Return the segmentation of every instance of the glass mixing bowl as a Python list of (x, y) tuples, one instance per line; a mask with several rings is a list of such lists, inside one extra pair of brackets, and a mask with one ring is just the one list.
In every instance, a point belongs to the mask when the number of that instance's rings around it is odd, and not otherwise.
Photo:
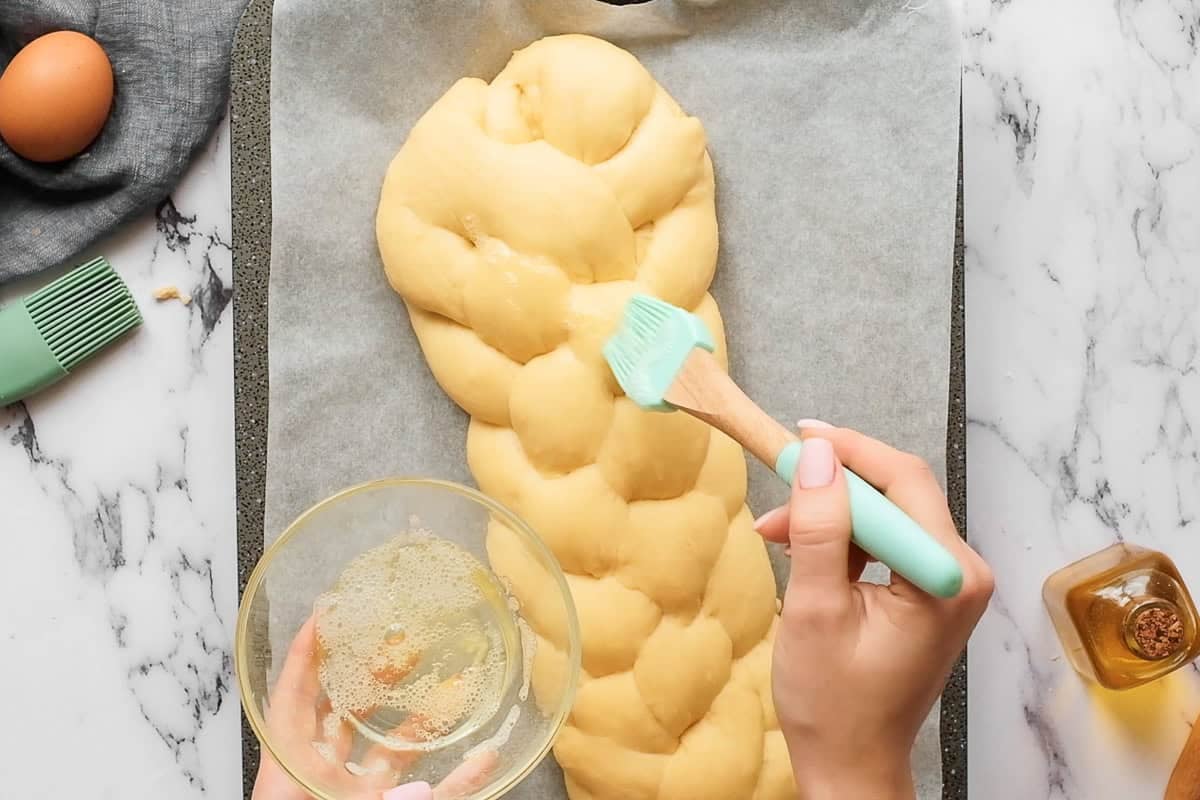
[[(571, 707), (580, 671), (580, 639), (576, 614), (567, 583), (554, 556), (522, 520), (495, 501), (468, 487), (432, 479), (387, 479), (347, 489), (306, 511), (270, 546), (250, 576), (239, 611), (235, 643), (236, 673), (246, 716), (263, 749), (305, 790), (320, 800), (377, 800), (389, 789), (414, 780), (441, 786), (437, 800), (493, 800), (514, 787), (546, 756)], [(554, 641), (545, 656), (554, 663), (532, 680), (536, 650), (549, 644), (534, 634), (507, 578), (520, 571), (522, 586), (536, 586), (536, 617)]]

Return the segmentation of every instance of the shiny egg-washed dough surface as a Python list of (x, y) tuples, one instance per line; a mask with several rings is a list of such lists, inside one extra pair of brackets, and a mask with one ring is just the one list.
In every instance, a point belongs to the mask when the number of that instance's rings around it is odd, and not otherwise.
[[(518, 53), (491, 83), (461, 79), (421, 118), (388, 169), (378, 210), (376, 234), (389, 281), (406, 303), (419, 343), (439, 384), (471, 417), (467, 438), (468, 464), (480, 488), (525, 518), (553, 550), (566, 574), (581, 619), (583, 673), (574, 709), (554, 749), (572, 800), (782, 800), (795, 796), (790, 764), (770, 699), (770, 654), (776, 615), (775, 586), (766, 551), (745, 504), (747, 467), (737, 444), (686, 415), (645, 413), (624, 397), (600, 354), (633, 292), (648, 292), (699, 314), (713, 332), (724, 364), (723, 328), (718, 308), (708, 292), (718, 254), (713, 175), (701, 123), (685, 114), (631, 54), (599, 39), (574, 35), (541, 39)], [(505, 528), (493, 526), (487, 543), (493, 567), (509, 580), (539, 638), (533, 687), (554, 685), (565, 668), (566, 623), (551, 601), (554, 585)]]

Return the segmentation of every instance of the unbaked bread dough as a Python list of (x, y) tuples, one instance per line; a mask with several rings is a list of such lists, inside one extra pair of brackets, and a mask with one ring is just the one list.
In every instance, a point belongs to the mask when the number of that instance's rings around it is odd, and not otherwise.
[[(769, 672), (776, 607), (772, 570), (746, 506), (746, 462), (738, 445), (685, 414), (644, 413), (623, 395), (600, 354), (632, 293), (648, 292), (700, 315), (718, 339), (717, 357), (725, 359), (722, 320), (708, 289), (718, 255), (713, 173), (701, 123), (686, 115), (631, 54), (599, 39), (573, 35), (545, 38), (518, 52), (492, 82), (461, 79), (420, 119), (387, 171), (377, 216), (378, 242), (389, 281), (406, 303), (421, 347), (438, 382), (471, 417), (467, 443), (469, 466), (481, 489), (522, 515), (547, 542), (567, 573), (582, 627), (584, 673), (573, 712), (555, 747), (572, 800), (791, 800), (795, 790), (786, 750), (772, 707)], [(534, 687), (561, 668), (565, 621), (538, 598), (553, 588), (503, 527), (493, 527), (488, 546), (494, 568), (508, 576), (539, 638)]]

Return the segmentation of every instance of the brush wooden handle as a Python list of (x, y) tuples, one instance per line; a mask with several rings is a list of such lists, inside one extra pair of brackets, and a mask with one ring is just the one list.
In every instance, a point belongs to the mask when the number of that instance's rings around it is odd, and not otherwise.
[(667, 402), (718, 429), (734, 439), (759, 460), (773, 468), (781, 452), (791, 444), (798, 441), (798, 437), (765, 412), (741, 390), (709, 352), (695, 347), (664, 397)]
[(1164, 800), (1200, 800), (1200, 718), (1193, 727), (1170, 777), (1164, 796)]
[[(693, 350), (663, 398), (671, 405), (695, 416), (735, 439), (788, 484), (792, 482), (803, 445), (798, 437), (764, 412), (729, 377), (710, 353), (698, 348)], [(848, 468), (845, 472), (852, 522), (852, 539), (860, 548), (921, 589), (938, 597), (953, 597), (960, 591), (963, 579), (962, 567), (949, 551), (898, 507)]]

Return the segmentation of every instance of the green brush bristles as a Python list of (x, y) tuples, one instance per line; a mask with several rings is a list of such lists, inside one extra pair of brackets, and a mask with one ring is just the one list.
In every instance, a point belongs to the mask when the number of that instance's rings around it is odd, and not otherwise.
[(639, 360), (654, 344), (660, 327), (666, 322), (673, 307), (647, 295), (635, 295), (628, 304), (618, 333), (609, 340), (604, 349), (604, 354), (620, 384), (624, 387), (625, 382), (633, 379)]
[(22, 400), (66, 377), (73, 369), (124, 334), (141, 324), (141, 316), (127, 288), (105, 259), (98, 258), (73, 270), (51, 284), (21, 300), (0, 308), (0, 406)]
[(710, 333), (702, 321), (693, 314), (651, 296), (640, 294), (632, 297), (626, 308), (620, 329), (606, 344), (603, 350), (605, 358), (626, 395), (640, 407), (647, 410), (668, 411), (673, 409), (664, 396), (693, 349), (698, 347), (711, 352), (715, 346)]
[(104, 258), (98, 258), (78, 268), (26, 298), (24, 303), (37, 330), (64, 370), (71, 370), (122, 335), (141, 324), (142, 318), (127, 287)]

